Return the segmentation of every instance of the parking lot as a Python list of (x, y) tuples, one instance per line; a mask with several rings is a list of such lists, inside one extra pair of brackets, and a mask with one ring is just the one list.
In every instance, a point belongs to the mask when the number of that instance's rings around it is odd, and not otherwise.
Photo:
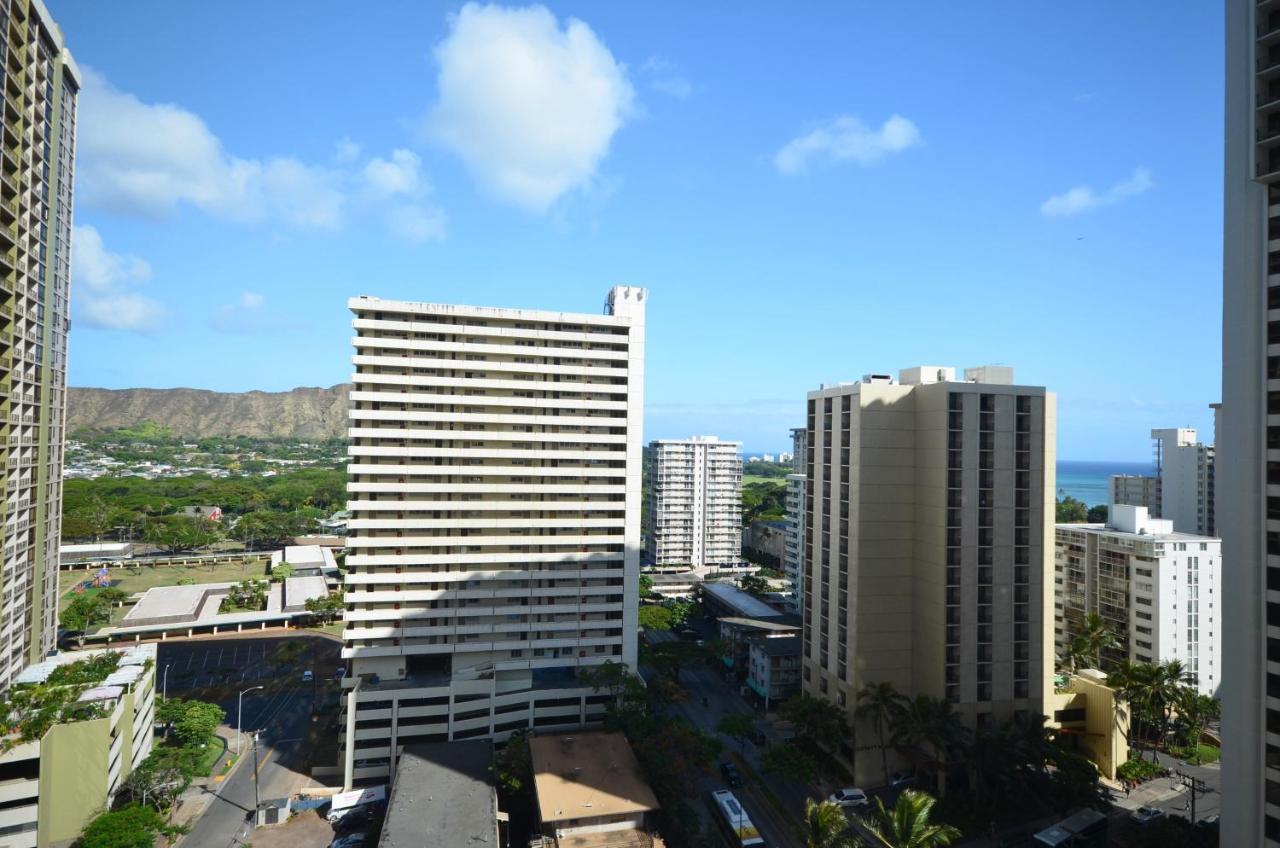
[(341, 663), (339, 642), (309, 634), (295, 633), (271, 637), (225, 637), (161, 642), (158, 646), (157, 670), (160, 684), (172, 695), (234, 684), (255, 685), (311, 671), (318, 681), (332, 679)]

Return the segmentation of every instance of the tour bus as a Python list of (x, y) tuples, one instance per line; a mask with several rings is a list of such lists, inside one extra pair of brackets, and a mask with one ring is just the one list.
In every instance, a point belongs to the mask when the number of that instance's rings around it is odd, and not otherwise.
[(1034, 845), (1055, 848), (1101, 848), (1107, 844), (1107, 818), (1094, 809), (1086, 809), (1078, 812), (1049, 828), (1034, 835)]
[(729, 844), (735, 848), (765, 848), (766, 843), (750, 820), (741, 804), (730, 790), (718, 790), (711, 794), (712, 805), (717, 823)]

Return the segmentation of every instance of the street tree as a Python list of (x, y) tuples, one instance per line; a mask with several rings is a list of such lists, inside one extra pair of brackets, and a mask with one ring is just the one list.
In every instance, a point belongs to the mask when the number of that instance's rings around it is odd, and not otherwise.
[(339, 616), (345, 609), (345, 602), (342, 592), (336, 591), (320, 597), (310, 598), (305, 602), (305, 608), (317, 616), (322, 623), (329, 623)]
[(769, 746), (760, 755), (761, 764), (765, 771), (781, 775), (801, 784), (811, 785), (818, 779), (820, 768), (818, 760), (795, 744), (782, 744)]
[(664, 606), (658, 605), (641, 605), (638, 612), (638, 620), (639, 626), (646, 630), (663, 632), (672, 630), (673, 620), (672, 612)]
[(836, 750), (847, 737), (849, 731), (843, 712), (831, 702), (804, 695), (800, 695), (785, 702), (779, 707), (779, 714), (783, 719), (792, 723), (798, 735), (819, 748), (829, 751)]
[(527, 737), (524, 731), (517, 731), (510, 736), (507, 741), (494, 755), (494, 760), (490, 768), (498, 785), (510, 793), (528, 795), (533, 787), (533, 777), (531, 755)]
[(716, 726), (717, 731), (736, 740), (739, 744), (741, 753), (745, 752), (745, 743), (756, 730), (754, 717), (745, 713), (729, 713), (720, 718)]
[(109, 607), (95, 596), (78, 595), (59, 614), (59, 625), (66, 630), (75, 632), (78, 646), (83, 646), (86, 632), (96, 625), (108, 621), (110, 617)]
[(904, 708), (907, 699), (888, 681), (864, 685), (857, 693), (855, 715), (859, 720), (868, 721), (874, 724), (876, 728), (878, 743), (882, 756), (882, 766), (885, 785), (889, 780), (887, 757), (888, 738), (887, 731), (891, 722)]
[(174, 731), (176, 736), (184, 745), (197, 747), (206, 743), (214, 734), (218, 726), (225, 718), (225, 711), (215, 704), (198, 701), (185, 701), (182, 715), (176, 721)]

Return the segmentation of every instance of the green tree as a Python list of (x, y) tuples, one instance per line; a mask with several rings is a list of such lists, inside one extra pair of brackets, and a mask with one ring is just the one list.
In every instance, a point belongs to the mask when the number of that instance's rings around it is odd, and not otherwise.
[(334, 591), (324, 596), (306, 599), (305, 607), (308, 611), (313, 613), (324, 623), (329, 623), (339, 616), (345, 609), (344, 594), (340, 591)]
[(794, 744), (771, 745), (760, 754), (761, 765), (766, 771), (782, 775), (801, 784), (812, 784), (818, 779), (820, 768), (818, 761), (810, 754), (799, 746)]
[(864, 826), (878, 840), (875, 844), (881, 848), (932, 848), (949, 845), (961, 836), (960, 831), (950, 825), (935, 824), (930, 821), (935, 799), (926, 793), (907, 789), (900, 795), (892, 808), (886, 808), (882, 800), (877, 799), (875, 808), (869, 816), (863, 819)]
[(805, 805), (804, 831), (805, 841), (805, 848), (859, 848), (859, 842), (849, 831), (849, 823), (841, 806), (829, 801), (818, 801), (807, 799)]
[(179, 515), (169, 515), (148, 523), (144, 535), (144, 540), (167, 554), (175, 554), (186, 551), (195, 551), (212, 545), (221, 538), (221, 529), (217, 523), (204, 518)]
[(78, 595), (59, 614), (59, 625), (66, 630), (76, 632), (78, 645), (83, 646), (85, 633), (96, 625), (110, 620), (109, 608), (95, 596)]
[(664, 606), (648, 604), (640, 606), (638, 613), (638, 620), (639, 626), (646, 630), (653, 631), (668, 631), (672, 629), (673, 623), (672, 612)]
[(828, 751), (836, 750), (848, 735), (848, 727), (843, 712), (829, 701), (801, 695), (784, 702), (778, 711), (781, 718), (792, 723), (798, 735), (813, 745)]
[(214, 734), (218, 726), (225, 718), (225, 711), (215, 704), (198, 701), (186, 701), (181, 717), (175, 723), (174, 734), (184, 745), (196, 747), (206, 744)]
[(763, 595), (769, 591), (769, 585), (766, 579), (757, 575), (752, 574), (750, 575), (745, 575), (739, 579), (739, 585), (742, 590), (754, 596), (759, 597)]
[(100, 814), (90, 821), (83, 832), (78, 843), (81, 848), (152, 848), (156, 837), (164, 827), (164, 822), (153, 808), (135, 805)]
[(1088, 519), (1088, 506), (1081, 501), (1071, 496), (1063, 496), (1056, 501), (1056, 523), (1085, 523)]
[(1199, 757), (1198, 748), (1201, 737), (1210, 721), (1220, 718), (1221, 712), (1221, 704), (1217, 699), (1201, 693), (1191, 685), (1183, 688), (1178, 698), (1177, 710), (1178, 720), (1178, 735), (1183, 745), (1197, 749), (1195, 757), (1198, 763)]
[(659, 674), (675, 682), (679, 682), (681, 669), (697, 663), (705, 662), (707, 655), (706, 647), (688, 641), (667, 641), (648, 646), (642, 659)]
[(270, 579), (273, 581), (283, 581), (293, 576), (295, 571), (294, 567), (290, 563), (283, 561), (272, 567), (270, 573)]
[(530, 749), (525, 731), (517, 731), (511, 735), (507, 741), (495, 754), (490, 770), (493, 774), (498, 785), (510, 793), (528, 795), (533, 785), (533, 774)]
[(1073, 664), (1078, 661), (1086, 662), (1093, 668), (1102, 668), (1103, 652), (1115, 649), (1119, 644), (1116, 635), (1108, 623), (1098, 614), (1090, 613), (1085, 618), (1078, 632), (1072, 640), (1071, 657)]
[(756, 730), (754, 717), (749, 714), (741, 713), (730, 713), (721, 717), (717, 723), (716, 728), (718, 732), (734, 739), (739, 743), (740, 753), (745, 751), (745, 743)]
[(1109, 508), (1107, 504), (1099, 504), (1088, 508), (1087, 521), (1090, 523), (1096, 523), (1100, 524), (1108, 522), (1109, 516)]
[(907, 699), (889, 682), (881, 682), (866, 685), (857, 692), (855, 715), (859, 720), (868, 721), (874, 724), (876, 728), (878, 743), (882, 756), (882, 766), (885, 785), (889, 780), (887, 753), (888, 742), (887, 730), (894, 717), (903, 710)]
[(642, 599), (648, 598), (653, 592), (653, 579), (649, 575), (641, 574), (639, 578), (639, 597)]
[(932, 774), (935, 780), (942, 774), (951, 755), (964, 747), (966, 736), (964, 728), (950, 701), (945, 699), (934, 699), (926, 695), (919, 695), (905, 703), (904, 708), (893, 718), (892, 739), (894, 745), (913, 754), (921, 771)]

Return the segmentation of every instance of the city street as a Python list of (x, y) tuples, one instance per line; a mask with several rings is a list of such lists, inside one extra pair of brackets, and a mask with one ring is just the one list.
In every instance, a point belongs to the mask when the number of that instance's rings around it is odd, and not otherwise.
[[(182, 842), (192, 848), (221, 848), (251, 841), (249, 819), (255, 800), (255, 773), (251, 730), (259, 730), (257, 777), (258, 795), (262, 800), (285, 797), (295, 792), (308, 781), (309, 757), (304, 745), (310, 723), (312, 694), (309, 686), (266, 694), (250, 693), (245, 696), (243, 720), (245, 731), (240, 740), (241, 757), (224, 781), (209, 784), (205, 791), (213, 797), (204, 799), (208, 805)], [(234, 727), (235, 705), (222, 703)]]
[[(748, 742), (741, 746), (736, 740), (718, 735), (716, 724), (724, 715), (735, 713), (757, 714), (756, 709), (713, 669), (706, 666), (695, 666), (680, 671), (681, 684), (689, 693), (688, 700), (673, 709), (701, 730), (720, 737), (726, 746), (720, 762), (730, 759), (730, 752), (739, 753), (797, 823), (803, 818), (805, 800), (816, 795), (801, 785), (774, 774), (764, 772), (759, 760), (760, 748)], [(745, 786), (734, 790), (750, 817), (770, 846), (801, 848), (802, 844), (793, 830), (766, 797), (764, 791), (744, 774)], [(717, 769), (711, 774), (700, 776), (695, 785), (702, 797), (713, 790), (728, 788)], [(715, 828), (707, 804), (694, 805), (708, 825)], [(646, 635), (655, 643), (676, 639), (672, 633), (650, 633)], [(760, 719), (756, 724), (772, 741), (777, 741), (770, 723)]]

